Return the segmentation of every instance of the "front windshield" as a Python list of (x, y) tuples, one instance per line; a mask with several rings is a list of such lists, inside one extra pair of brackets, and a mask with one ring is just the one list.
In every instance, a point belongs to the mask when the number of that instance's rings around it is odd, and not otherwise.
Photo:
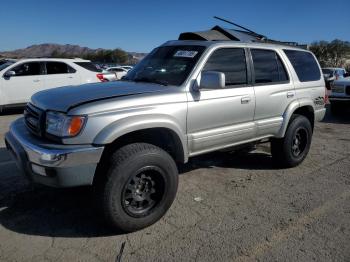
[(8, 61), (7, 62), (0, 64), (0, 71), (1, 71), (14, 63), (15, 62)]
[(180, 86), (186, 79), (201, 56), (206, 47), (203, 46), (184, 45), (182, 46), (164, 46), (155, 49), (138, 64), (132, 69), (128, 73), (122, 80), (141, 82), (149, 82), (164, 85), (169, 85)]

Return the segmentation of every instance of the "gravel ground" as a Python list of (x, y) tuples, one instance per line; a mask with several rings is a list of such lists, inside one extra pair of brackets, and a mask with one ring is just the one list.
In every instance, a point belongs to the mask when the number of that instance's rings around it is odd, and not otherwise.
[(8, 128), (9, 123), (19, 116), (16, 111), (0, 117), (0, 261), (115, 261), (124, 242), (125, 246), (121, 261), (350, 261), (350, 113), (335, 117), (327, 115), (324, 121), (316, 125), (311, 150), (307, 158), (302, 165), (291, 169), (277, 169), (272, 162), (267, 145), (259, 146), (257, 150), (248, 154), (216, 153), (194, 158), (186, 165), (180, 167), (181, 171), (179, 189), (176, 200), (166, 216), (153, 226), (135, 233), (120, 235), (115, 235), (105, 226), (97, 213), (91, 208), (92, 196), (90, 188), (56, 189), (29, 185), (20, 174), (4, 148), (3, 136)]

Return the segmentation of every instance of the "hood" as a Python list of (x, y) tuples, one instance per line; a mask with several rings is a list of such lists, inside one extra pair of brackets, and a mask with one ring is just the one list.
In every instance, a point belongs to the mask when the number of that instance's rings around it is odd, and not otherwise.
[(159, 85), (150, 83), (131, 82), (123, 81), (115, 81), (117, 82), (97, 83), (87, 84), (75, 86), (68, 86), (62, 87), (41, 91), (33, 95), (31, 99), (32, 104), (44, 110), (51, 110), (65, 112), (74, 107), (90, 102), (117, 97), (134, 95), (147, 93), (158, 92), (168, 89), (169, 87)]
[(334, 81), (334, 85), (350, 85), (350, 77), (345, 77), (347, 78), (342, 78), (338, 80), (336, 80)]

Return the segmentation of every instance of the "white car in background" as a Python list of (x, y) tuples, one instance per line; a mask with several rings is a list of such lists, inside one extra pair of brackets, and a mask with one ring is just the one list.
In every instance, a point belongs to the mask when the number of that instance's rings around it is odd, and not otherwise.
[(19, 106), (28, 102), (33, 94), (39, 91), (62, 86), (76, 85), (80, 85), (85, 83), (102, 82), (106, 81), (103, 73), (92, 63), (88, 60), (78, 59), (80, 58), (72, 59), (40, 58), (34, 58), (32, 59), (8, 60), (7, 62), (0, 65), (0, 113), (5, 107)]
[(117, 80), (119, 80), (124, 76), (125, 76), (130, 69), (131, 68), (127, 69), (129, 68), (122, 66), (119, 66), (115, 67), (110, 67), (106, 69), (105, 68), (105, 72), (110, 72), (108, 73), (112, 72), (115, 73)]
[(125, 69), (129, 71), (130, 70), (134, 67), (132, 66), (120, 66), (120, 67)]

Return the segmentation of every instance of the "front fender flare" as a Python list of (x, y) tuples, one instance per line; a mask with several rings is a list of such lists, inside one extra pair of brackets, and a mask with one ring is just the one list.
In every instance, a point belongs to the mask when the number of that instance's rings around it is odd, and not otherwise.
[(145, 116), (146, 115), (138, 116), (134, 116), (121, 119), (114, 122), (110, 124), (100, 131), (95, 138), (93, 142), (95, 144), (102, 145), (109, 144), (113, 142), (122, 136), (135, 131), (139, 131), (144, 129), (157, 128), (164, 128), (168, 129), (176, 134), (181, 142), (183, 150), (184, 156), (184, 161), (187, 162), (188, 158), (188, 152), (186, 132), (180, 126), (175, 120), (170, 117), (159, 114), (154, 114)]

